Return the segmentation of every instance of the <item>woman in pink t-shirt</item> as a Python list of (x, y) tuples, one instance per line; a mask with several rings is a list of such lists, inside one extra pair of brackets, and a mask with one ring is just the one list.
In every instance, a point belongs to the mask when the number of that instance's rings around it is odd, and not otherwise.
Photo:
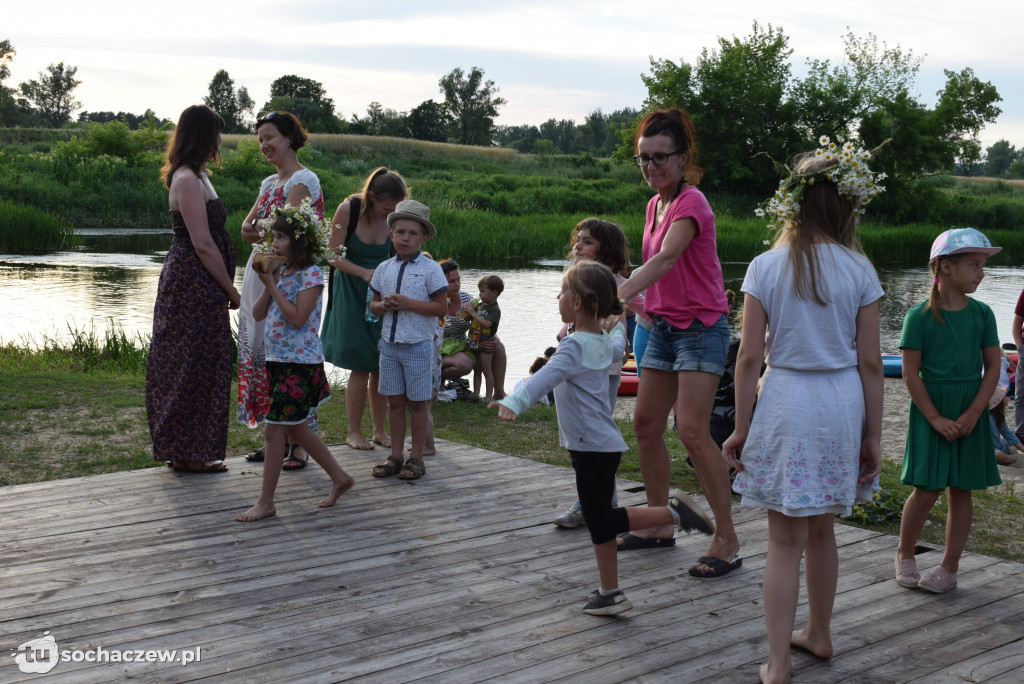
[[(648, 113), (638, 127), (636, 137), (638, 155), (634, 157), (650, 187), (658, 193), (648, 202), (643, 243), (644, 264), (619, 289), (620, 297), (627, 302), (646, 289), (645, 311), (654, 324), (641, 365), (643, 370), (639, 384), (634, 426), (649, 507), (667, 505), (670, 473), (669, 453), (663, 437), (671, 407), (675, 404), (679, 435), (693, 464), (715, 518), (717, 531), (709, 550), (688, 572), (697, 577), (721, 577), (740, 565), (739, 544), (732, 524), (729, 479), (719, 450), (709, 434), (709, 423), (719, 379), (723, 372), (729, 343), (727, 304), (721, 266), (717, 256), (714, 216), (703, 194), (691, 184), (700, 180), (701, 170), (691, 163), (697, 152), (693, 123), (684, 111), (674, 109)], [(619, 549), (652, 548), (675, 545), (671, 525), (626, 534)]]

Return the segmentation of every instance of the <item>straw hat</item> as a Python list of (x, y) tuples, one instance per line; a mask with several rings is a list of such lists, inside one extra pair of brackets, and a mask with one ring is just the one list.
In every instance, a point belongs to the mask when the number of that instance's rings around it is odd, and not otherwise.
[(437, 232), (436, 227), (429, 221), (430, 209), (426, 205), (414, 200), (403, 200), (396, 205), (396, 210), (387, 216), (387, 223), (390, 230), (393, 226), (393, 221), (401, 219), (411, 219), (419, 222), (426, 228), (426, 236), (428, 239), (436, 236)]

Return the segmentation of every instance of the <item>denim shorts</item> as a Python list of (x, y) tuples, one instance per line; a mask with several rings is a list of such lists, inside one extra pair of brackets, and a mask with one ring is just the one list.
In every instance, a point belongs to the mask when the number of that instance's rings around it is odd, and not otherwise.
[(660, 316), (653, 316), (653, 327), (641, 361), (641, 367), (672, 372), (693, 371), (705, 372), (721, 376), (724, 372), (730, 338), (730, 332), (726, 317), (722, 315), (712, 326), (706, 326), (696, 318), (688, 328), (684, 329), (673, 326)]

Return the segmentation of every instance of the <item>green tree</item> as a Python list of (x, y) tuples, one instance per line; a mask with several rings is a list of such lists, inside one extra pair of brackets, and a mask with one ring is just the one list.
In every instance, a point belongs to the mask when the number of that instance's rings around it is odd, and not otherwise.
[(540, 139), (540, 131), (536, 126), (525, 124), (510, 126), (499, 125), (495, 126), (494, 133), (496, 144), (502, 147), (508, 147), (524, 153), (533, 153), (536, 142)]
[(990, 82), (982, 82), (969, 67), (959, 72), (944, 70), (947, 80), (945, 88), (937, 93), (939, 99), (934, 112), (939, 121), (943, 142), (947, 144), (955, 162), (963, 166), (975, 163), (980, 160), (980, 143), (977, 137), (984, 125), (995, 121), (1002, 110), (995, 104), (1002, 100), (997, 90)]
[[(718, 39), (717, 50), (704, 49), (693, 67), (686, 63), (651, 59), (651, 74), (641, 77), (649, 90), (645, 108), (682, 107), (690, 113), (697, 131), (697, 148), (706, 152), (693, 160), (705, 168), (705, 182), (716, 189), (745, 192), (763, 192), (776, 183), (772, 162), (764, 154), (776, 159), (786, 159), (798, 145), (800, 138), (796, 125), (795, 104), (786, 97), (790, 87), (789, 41), (781, 30), (769, 26), (765, 29), (755, 22), (748, 38)], [(631, 156), (635, 127), (618, 129), (623, 143), (617, 157)]]
[(998, 177), (1007, 174), (1012, 164), (1016, 160), (1018, 152), (1006, 139), (1001, 139), (986, 149), (985, 174), (994, 177)]
[(883, 41), (880, 46), (877, 37), (869, 33), (865, 39), (859, 39), (848, 29), (843, 37), (845, 58), (844, 63), (834, 66), (827, 60), (807, 60), (808, 76), (793, 85), (792, 98), (797, 106), (802, 131), (808, 139), (816, 139), (822, 135), (844, 140), (851, 138), (864, 117), (893, 102), (902, 94), (910, 92), (923, 60), (911, 51), (904, 52), (899, 45), (891, 48)]
[(245, 131), (249, 131), (254, 121), (254, 115), (255, 103), (251, 97), (246, 87), (243, 86), (238, 89), (237, 93), (238, 113), (239, 123)]
[(447, 132), (453, 123), (444, 105), (433, 100), (433, 98), (423, 102), (409, 112), (407, 120), (409, 135), (415, 139), (428, 141), (441, 142), (446, 140)]
[(0, 41), (0, 125), (7, 125), (8, 120), (15, 109), (15, 102), (14, 91), (3, 84), (3, 81), (7, 79), (10, 75), (10, 68), (9, 64), (16, 54), (16, 52), (9, 40)]
[(228, 133), (244, 133), (248, 130), (243, 122), (242, 95), (246, 99), (251, 108), (251, 99), (246, 88), (235, 89), (235, 83), (226, 70), (221, 69), (216, 72), (208, 87), (208, 95), (203, 99), (204, 103), (219, 114), (225, 121), (224, 131)]
[(498, 89), (493, 80), (484, 80), (484, 70), (474, 66), (468, 75), (460, 68), (456, 68), (439, 80), (440, 91), (445, 97), (445, 106), (453, 121), (449, 139), (460, 144), (489, 146), (494, 143), (493, 137), (494, 119), (498, 114), (498, 108), (506, 104), (506, 99), (497, 96)]
[(2, 86), (2, 82), (10, 76), (10, 69), (9, 64), (17, 53), (8, 39), (0, 41), (0, 86)]
[(73, 92), (82, 81), (75, 79), (78, 67), (66, 65), (62, 62), (48, 65), (47, 71), (39, 73), (40, 81), (32, 80), (20, 84), (21, 93), (31, 104), (47, 124), (53, 127), (60, 127), (69, 121), (71, 113), (82, 105), (73, 98)]
[(576, 133), (576, 125), (573, 120), (567, 119), (557, 120), (553, 118), (541, 124), (539, 128), (540, 136), (540, 140), (549, 140), (560, 153), (567, 154), (570, 152)]
[(1024, 156), (1019, 153), (1017, 158), (1012, 162), (1008, 171), (1008, 176), (1015, 178), (1024, 178)]
[(575, 152), (590, 152), (596, 154), (601, 154), (605, 146), (605, 142), (611, 133), (608, 123), (608, 118), (598, 109), (587, 116), (583, 124), (577, 127), (575, 137), (571, 149)]
[(322, 83), (294, 75), (285, 75), (272, 82), (270, 89), (270, 99), (262, 111), (288, 111), (298, 116), (308, 131), (320, 133), (337, 133), (343, 131), (343, 124), (335, 114), (333, 99), (328, 97)]

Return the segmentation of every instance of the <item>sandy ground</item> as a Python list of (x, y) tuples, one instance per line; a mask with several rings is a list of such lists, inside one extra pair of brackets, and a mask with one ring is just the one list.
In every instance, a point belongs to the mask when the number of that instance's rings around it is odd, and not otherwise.
[[(906, 436), (910, 398), (905, 385), (901, 378), (885, 378), (884, 392), (882, 449), (883, 457), (898, 461), (902, 460)], [(1011, 466), (1000, 466), (1000, 473), (1004, 482), (1003, 487), (1012, 486), (1018, 495), (1024, 495), (1024, 456)], [(615, 409), (615, 418), (632, 421), (636, 402), (634, 397), (619, 396)], [(1012, 422), (1012, 407), (1008, 407), (1007, 414)]]

